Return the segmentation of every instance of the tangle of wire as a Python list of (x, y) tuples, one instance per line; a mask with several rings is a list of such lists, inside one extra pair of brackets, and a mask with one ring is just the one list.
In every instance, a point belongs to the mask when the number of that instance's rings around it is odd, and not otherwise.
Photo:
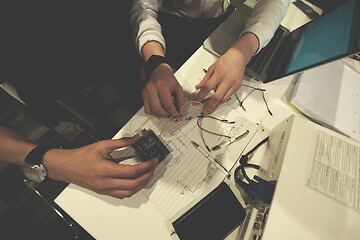
[[(203, 131), (207, 132), (214, 135), (227, 138), (230, 139), (231, 137), (227, 135), (214, 132), (209, 130), (202, 127), (202, 119), (207, 118), (216, 120), (221, 122), (222, 123), (233, 124), (236, 122), (229, 122), (229, 121), (225, 119), (221, 119), (211, 116), (205, 116), (202, 115), (198, 116), (197, 124), (199, 128), (202, 141), (204, 145), (209, 152), (211, 151), (207, 144), (206, 143), (204, 138)], [(184, 115), (183, 112), (186, 105), (196, 103), (201, 105), (200, 109), (192, 113), (189, 117), (185, 117), (184, 119), (169, 130), (170, 131), (171, 131), (178, 126), (183, 122), (189, 120), (197, 114), (202, 111), (204, 107), (202, 103), (198, 101), (189, 101), (191, 102), (188, 102), (181, 108), (180, 112), (173, 115), (169, 117), (163, 126), (158, 138), (160, 140), (163, 133), (168, 123), (175, 117), (179, 118)]]
[(165, 126), (163, 126), (158, 138), (160, 140), (164, 130), (166, 126), (171, 120), (173, 118), (177, 116), (177, 120), (178, 119), (182, 116), (183, 116), (184, 107), (188, 105), (188, 104), (192, 104), (196, 103), (200, 105), (202, 107), (198, 110), (194, 112), (188, 117), (186, 117), (176, 125), (168, 131), (171, 131), (178, 126), (184, 121), (189, 120), (193, 117), (200, 112), (202, 112), (203, 108), (204, 107), (202, 103), (198, 101), (190, 101), (186, 103), (185, 103), (181, 109), (179, 113), (174, 114), (168, 118), (164, 125)]
[(208, 118), (216, 120), (221, 122), (222, 123), (233, 124), (236, 122), (229, 122), (229, 121), (225, 119), (221, 119), (211, 116), (204, 116), (202, 115), (198, 117), (197, 124), (199, 128), (200, 132), (200, 135), (203, 143), (206, 148), (209, 152), (211, 151), (207, 144), (206, 143), (203, 135), (203, 131), (204, 131), (217, 136), (228, 138), (229, 138), (230, 140), (231, 136), (218, 133), (211, 131), (202, 127), (202, 121), (204, 118)]
[(241, 100), (239, 98), (236, 92), (235, 91), (235, 96), (237, 99), (241, 108), (243, 108), (244, 111), (246, 111), (245, 107), (244, 107), (243, 103), (248, 96), (252, 93), (257, 90), (260, 91), (265, 104), (268, 112), (269, 112), (270, 115), (273, 115), (269, 108), (268, 104), (265, 97), (265, 93), (263, 93), (267, 90), (261, 88), (257, 88), (252, 86), (243, 84), (242, 86), (248, 87), (252, 89), (249, 93), (247, 93), (245, 97)]

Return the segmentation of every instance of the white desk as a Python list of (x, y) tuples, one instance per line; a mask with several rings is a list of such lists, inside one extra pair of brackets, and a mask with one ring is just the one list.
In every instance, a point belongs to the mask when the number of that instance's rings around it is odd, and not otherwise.
[[(141, 194), (136, 194), (129, 199), (121, 200), (110, 197), (97, 194), (72, 184), (71, 184), (56, 198), (55, 202), (96, 239), (174, 239), (170, 235), (170, 229), (171, 223), (166, 222), (163, 217), (147, 199)], [(269, 115), (260, 94), (252, 94), (246, 100), (247, 111), (243, 113), (244, 117), (252, 121), (262, 124), (265, 128), (270, 129), (290, 115), (296, 113), (287, 105), (294, 83), (296, 76), (290, 76), (279, 80), (264, 84), (245, 78), (244, 83), (255, 85), (266, 89), (266, 97), (273, 115)], [(177, 78), (183, 87), (184, 91), (190, 92), (194, 92), (194, 85), (204, 76), (203, 69), (208, 67), (218, 58), (200, 47), (176, 73)], [(306, 22), (308, 18), (291, 4), (287, 14), (282, 24), (292, 30)], [(130, 129), (136, 129), (147, 117), (142, 108), (124, 127), (114, 138), (120, 137), (125, 132)], [(239, 230), (235, 230), (227, 239), (238, 239)], [(234, 184), (232, 180), (229, 185), (234, 188)], [(237, 194), (236, 189), (233, 193)]]

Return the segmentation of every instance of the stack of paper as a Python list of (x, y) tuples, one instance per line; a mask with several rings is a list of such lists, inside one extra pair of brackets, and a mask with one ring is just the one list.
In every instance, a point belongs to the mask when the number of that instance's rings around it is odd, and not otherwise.
[(340, 132), (360, 142), (360, 74), (345, 65), (343, 61), (339, 60), (306, 71), (301, 74), (296, 84), (290, 103), (291, 105), (316, 122), (327, 127)]

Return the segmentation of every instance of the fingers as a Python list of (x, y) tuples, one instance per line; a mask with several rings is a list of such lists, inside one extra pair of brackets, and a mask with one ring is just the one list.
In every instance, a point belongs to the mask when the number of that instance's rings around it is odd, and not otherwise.
[(208, 70), (201, 82), (194, 87), (201, 90), (199, 92), (194, 99), (194, 101), (198, 101), (201, 102), (210, 91), (216, 87), (216, 83), (213, 81), (216, 80), (213, 76), (214, 73), (212, 65)]
[(143, 99), (144, 103), (145, 111), (146, 114), (158, 116), (162, 117), (166, 117), (169, 116), (169, 113), (163, 108), (160, 97), (159, 98), (158, 90), (153, 86), (150, 85), (146, 87), (143, 92)]
[(151, 179), (157, 166), (154, 166), (148, 171), (143, 174), (137, 178), (133, 179), (111, 178), (100, 178), (92, 183), (91, 187), (89, 188), (98, 193), (112, 196), (118, 198), (124, 198), (132, 196), (134, 194), (146, 186)]
[(238, 90), (241, 85), (241, 81), (238, 81), (235, 77), (234, 79), (231, 75), (227, 75), (221, 71), (213, 72), (208, 80), (209, 75), (207, 74), (211, 71), (208, 71), (203, 80), (195, 87), (200, 87), (200, 90), (194, 100), (197, 101), (202, 101), (206, 96), (209, 92), (217, 87), (215, 94), (211, 98), (206, 104), (203, 113), (205, 116), (214, 112), (217, 107), (228, 100), (234, 92)]
[(140, 137), (139, 134), (137, 134), (132, 137), (124, 137), (120, 139), (112, 140), (103, 140), (99, 142), (95, 143), (99, 149), (105, 156), (114, 150), (117, 149), (132, 145), (138, 141)]
[(214, 70), (213, 66), (210, 66), (201, 82), (194, 87), (197, 89), (199, 89), (203, 87), (213, 74)]
[[(105, 140), (76, 149), (67, 150), (57, 150), (49, 151), (48, 157), (63, 161), (55, 161), (51, 164), (47, 164), (47, 168), (55, 169), (57, 171), (49, 171), (49, 177), (55, 179), (73, 183), (101, 194), (112, 194), (117, 197), (126, 197), (138, 191), (145, 186), (152, 176), (157, 166), (158, 160), (154, 159), (134, 165), (128, 165), (120, 164), (107, 160), (108, 153), (117, 148), (130, 145), (139, 140), (139, 134), (132, 137), (115, 140)], [(119, 191), (126, 191), (121, 194)], [(117, 193), (112, 192), (117, 191)]]
[(183, 100), (182, 89), (174, 75), (172, 71), (170, 66), (166, 64), (161, 64), (154, 70), (149, 80), (143, 90), (142, 95), (145, 109), (145, 113), (152, 115), (163, 117), (168, 117), (175, 114), (179, 113), (180, 110), (183, 104)]
[[(209, 79), (206, 80), (208, 72), (210, 71), (208, 71), (202, 82), (198, 85), (196, 86), (201, 86), (200, 90), (196, 97), (193, 99), (196, 101), (202, 101), (210, 91), (214, 89), (218, 86), (215, 93), (206, 105), (203, 111), (203, 114), (206, 115), (213, 112), (215, 109), (218, 103), (221, 101), (227, 90), (228, 86), (225, 82), (221, 82), (223, 76), (216, 72), (213, 72)], [(204, 80), (205, 78), (206, 82)]]
[(236, 90), (233, 88), (228, 89), (226, 88), (221, 88), (219, 87), (216, 92), (208, 102), (207, 102), (203, 111), (203, 115), (206, 116), (213, 113), (217, 107), (227, 101)]
[(165, 90), (166, 91), (159, 89), (159, 95), (162, 105), (166, 111), (167, 115), (163, 117), (165, 117), (170, 115), (171, 116), (178, 113), (178, 111), (175, 106), (172, 96), (170, 92)]
[(157, 159), (153, 159), (134, 165), (129, 165), (117, 164), (109, 161), (110, 165), (104, 166), (104, 167), (100, 173), (100, 175), (102, 175), (110, 177), (119, 177), (129, 179), (135, 179), (142, 175), (146, 172), (153, 168), (155, 166), (157, 166), (158, 161)]
[(183, 94), (182, 87), (179, 85), (175, 90), (175, 98), (177, 110), (180, 114), (180, 112), (183, 107), (184, 102), (183, 98)]
[(145, 113), (151, 115), (151, 108), (150, 104), (149, 95), (147, 91), (145, 91), (145, 88), (142, 93), (142, 97), (144, 106)]

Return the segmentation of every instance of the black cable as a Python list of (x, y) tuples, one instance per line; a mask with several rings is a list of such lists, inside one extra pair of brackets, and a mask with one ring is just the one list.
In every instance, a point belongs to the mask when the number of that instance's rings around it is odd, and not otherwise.
[[(266, 137), (254, 147), (244, 155), (241, 156), (240, 160), (240, 164), (235, 170), (234, 175), (236, 184), (237, 184), (243, 189), (245, 193), (249, 195), (251, 198), (260, 200), (267, 204), (271, 204), (271, 200), (272, 200), (275, 189), (276, 183), (273, 181), (267, 181), (256, 175), (254, 175), (253, 179), (250, 179), (245, 170), (245, 168), (250, 167), (259, 170), (261, 166), (254, 164), (248, 164), (249, 157), (252, 153), (269, 140), (269, 137)], [(245, 182), (245, 178), (246, 180), (248, 182)], [(241, 171), (242, 177), (240, 174)]]
[(252, 93), (257, 90), (261, 92), (262, 96), (263, 99), (265, 104), (268, 111), (271, 116), (273, 115), (270, 109), (266, 100), (264, 92), (267, 91), (264, 89), (255, 87), (248, 85), (244, 84), (241, 86), (247, 87), (252, 89), (249, 93), (248, 92), (244, 98), (241, 101), (235, 91), (235, 95), (239, 103), (239, 105), (245, 112), (246, 110), (246, 109), (243, 104), (243, 103), (248, 96)]
[(244, 99), (240, 101), (240, 107), (242, 107), (246, 112), (245, 106), (244, 108), (243, 103), (248, 96), (257, 89), (253, 89), (243, 98)]
[(241, 171), (242, 174), (247, 181), (250, 182), (251, 180), (248, 176), (245, 170), (245, 167), (249, 167), (254, 168), (258, 170), (260, 167), (259, 165), (251, 164), (247, 164), (244, 166), (245, 165), (240, 165), (239, 167)]
[(265, 103), (266, 107), (268, 111), (271, 116), (273, 115), (269, 108), (267, 101), (266, 101), (264, 92), (261, 92), (262, 94), (263, 99)]
[[(223, 137), (230, 138), (231, 138), (231, 137), (227, 135), (221, 134), (214, 132), (208, 130), (203, 128), (200, 124), (200, 120), (207, 117), (203, 116), (199, 116), (197, 122), (198, 127), (202, 130), (211, 134)], [(224, 122), (223, 121), (225, 120), (221, 120), (213, 117), (208, 117), (211, 118)], [(233, 122), (228, 122), (231, 123)], [(227, 121), (226, 119), (225, 121)]]
[(259, 169), (260, 167), (259, 165), (253, 164), (249, 164), (248, 161), (250, 155), (255, 151), (262, 145), (267, 142), (268, 142), (269, 138), (270, 137), (266, 137), (255, 146), (249, 151), (246, 154), (242, 155), (239, 161), (240, 165), (235, 170), (235, 175), (234, 173), (235, 179), (235, 180), (240, 186), (245, 187), (243, 186), (247, 187), (249, 185), (248, 184), (241, 180), (239, 176), (238, 177), (239, 173), (240, 170), (242, 174), (245, 179), (250, 183), (251, 179), (248, 176), (245, 170), (246, 167), (250, 167), (252, 168)]
[(267, 91), (265, 89), (259, 88), (244, 84), (241, 85), (247, 87), (254, 89), (255, 90), (263, 91)]
[(268, 142), (269, 138), (270, 137), (267, 137), (260, 142), (253, 148), (247, 153), (244, 155), (247, 156), (247, 157), (260, 147), (261, 145), (267, 142)]

